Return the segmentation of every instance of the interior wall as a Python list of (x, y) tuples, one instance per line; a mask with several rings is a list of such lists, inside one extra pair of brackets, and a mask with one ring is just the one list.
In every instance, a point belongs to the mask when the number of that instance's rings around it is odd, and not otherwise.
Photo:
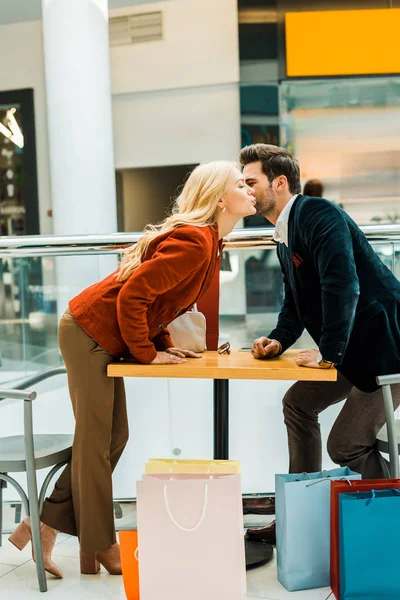
[(142, 231), (146, 224), (150, 223), (154, 224), (163, 220), (170, 208), (175, 197), (179, 194), (179, 190), (188, 174), (195, 165), (178, 165), (169, 167), (133, 169), (128, 169), (120, 171), (122, 179), (122, 191), (123, 223), (119, 224), (119, 231), (133, 232)]
[[(240, 147), (239, 66), (238, 49), (237, 0), (170, 0), (154, 3), (144, 2), (132, 7), (132, 0), (126, 0), (127, 7), (110, 11), (111, 16), (158, 10), (163, 11), (163, 40), (124, 47), (113, 47), (110, 51), (112, 90), (115, 165), (117, 169), (186, 164), (190, 164), (219, 159), (237, 160)], [(42, 32), (42, 22), (31, 21), (0, 26), (0, 54), (7, 58), (0, 62), (0, 90), (34, 88), (39, 198), (40, 230), (42, 234), (52, 233), (52, 220), (48, 213), (51, 206), (46, 100)], [(119, 0), (110, 2), (110, 7), (122, 4)], [(33, 12), (26, 17), (33, 18)]]
[(52, 221), (47, 212), (51, 207), (47, 121), (43, 54), (42, 25), (41, 21), (21, 23), (0, 26), (0, 54), (3, 58), (0, 62), (0, 90), (3, 91), (30, 88), (34, 89), (34, 104), (38, 181), (40, 233), (45, 234), (52, 232)]
[(237, 83), (219, 86), (190, 88), (169, 91), (113, 96), (113, 109), (115, 161), (116, 168), (159, 166), (182, 164), (190, 164), (222, 159), (238, 160), (240, 148), (240, 110), (239, 87)]
[(220, 84), (239, 80), (238, 21), (237, 0), (171, 0), (154, 3), (150, 6), (126, 7), (109, 12), (111, 17), (153, 11), (162, 11), (162, 39), (158, 41), (111, 47), (110, 52), (111, 76), (113, 94), (121, 94)]

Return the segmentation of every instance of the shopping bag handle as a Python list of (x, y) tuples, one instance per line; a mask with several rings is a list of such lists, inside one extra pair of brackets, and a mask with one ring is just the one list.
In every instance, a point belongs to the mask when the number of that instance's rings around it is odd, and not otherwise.
[(204, 502), (202, 514), (198, 522), (194, 527), (190, 528), (186, 528), (181, 525), (176, 521), (171, 512), (169, 505), (167, 491), (167, 485), (164, 486), (164, 495), (166, 510), (169, 517), (175, 526), (183, 531), (192, 532), (198, 529), (202, 524), (205, 518), (208, 504), (208, 484), (206, 484), (204, 494)]
[[(301, 474), (306, 476), (309, 480), (312, 480), (311, 476), (306, 472), (302, 472)], [(320, 470), (319, 476), (322, 477), (324, 473), (328, 473), (328, 471), (326, 470), (322, 470), (321, 472)], [(326, 477), (321, 480), (330, 479), (331, 477), (331, 475), (329, 473)], [(301, 480), (297, 480), (295, 481), (299, 481)]]
[(311, 487), (325, 481), (331, 481), (331, 478), (327, 477), (329, 478), (323, 478), (306, 485), (306, 488)]
[[(371, 497), (367, 500), (366, 505), (367, 506), (371, 504), (376, 497), (376, 490), (372, 489), (371, 492)], [(385, 491), (392, 491), (396, 493), (394, 494), (400, 496), (400, 490), (398, 490), (393, 488), (389, 488)]]

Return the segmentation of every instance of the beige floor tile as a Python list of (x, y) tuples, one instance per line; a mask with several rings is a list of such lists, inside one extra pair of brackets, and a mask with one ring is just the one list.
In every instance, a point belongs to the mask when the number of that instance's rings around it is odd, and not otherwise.
[(59, 600), (126, 600), (121, 577), (108, 575), (104, 570), (100, 574), (93, 576), (81, 575), (79, 571), (79, 559), (59, 556), (56, 563), (64, 570), (64, 579), (60, 580), (48, 577), (48, 593), (44, 596), (39, 592), (36, 577), (35, 565), (31, 560), (0, 578), (0, 596), (10, 600), (41, 600), (53, 598)]

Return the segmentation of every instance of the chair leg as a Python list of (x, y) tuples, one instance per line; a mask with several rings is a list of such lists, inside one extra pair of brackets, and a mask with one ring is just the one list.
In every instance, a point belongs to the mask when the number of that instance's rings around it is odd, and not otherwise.
[(3, 480), (0, 480), (0, 547), (2, 546), (2, 542), (3, 524)]
[(47, 583), (44, 565), (41, 532), (38, 495), (37, 494), (37, 487), (36, 474), (32, 474), (27, 470), (28, 489), (30, 516), (32, 535), (32, 543), (34, 552), (37, 576), (40, 592), (47, 592)]
[(115, 519), (120, 519), (123, 517), (123, 513), (122, 508), (119, 502), (113, 502), (114, 514)]
[(43, 483), (39, 496), (39, 509), (41, 513), (45, 499), (46, 493), (49, 485), (51, 481), (54, 476), (60, 469), (68, 464), (68, 460), (58, 464), (53, 467), (47, 475)]
[(26, 470), (29, 506), (29, 514), (31, 522), (32, 536), (32, 541), (36, 565), (37, 577), (40, 591), (43, 592), (47, 591), (47, 584), (44, 566), (40, 521), (40, 516), (38, 490), (36, 472), (34, 444), (32, 410), (32, 403), (24, 401), (24, 436), (25, 450)]
[(14, 522), (17, 526), (21, 521), (22, 507), (22, 504), (19, 502), (15, 502), (17, 503), (10, 504), (10, 508), (13, 508), (14, 510)]
[(384, 385), (382, 388), (386, 420), (386, 424), (388, 437), (390, 468), (390, 473), (392, 478), (399, 478), (399, 459), (398, 444), (397, 440), (395, 419), (392, 395), (390, 385)]
[(18, 524), (21, 522), (22, 516), (22, 503), (17, 503), (15, 506), (15, 516), (14, 521), (17, 525)]

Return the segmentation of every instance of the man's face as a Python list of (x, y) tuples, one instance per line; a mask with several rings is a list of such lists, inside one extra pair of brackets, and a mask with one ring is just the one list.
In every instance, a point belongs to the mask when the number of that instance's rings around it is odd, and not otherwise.
[(243, 175), (247, 185), (251, 187), (254, 191), (256, 200), (256, 206), (257, 214), (266, 217), (276, 210), (276, 196), (273, 188), (273, 184), (269, 182), (268, 178), (262, 170), (262, 164), (260, 160), (246, 165), (243, 170)]

